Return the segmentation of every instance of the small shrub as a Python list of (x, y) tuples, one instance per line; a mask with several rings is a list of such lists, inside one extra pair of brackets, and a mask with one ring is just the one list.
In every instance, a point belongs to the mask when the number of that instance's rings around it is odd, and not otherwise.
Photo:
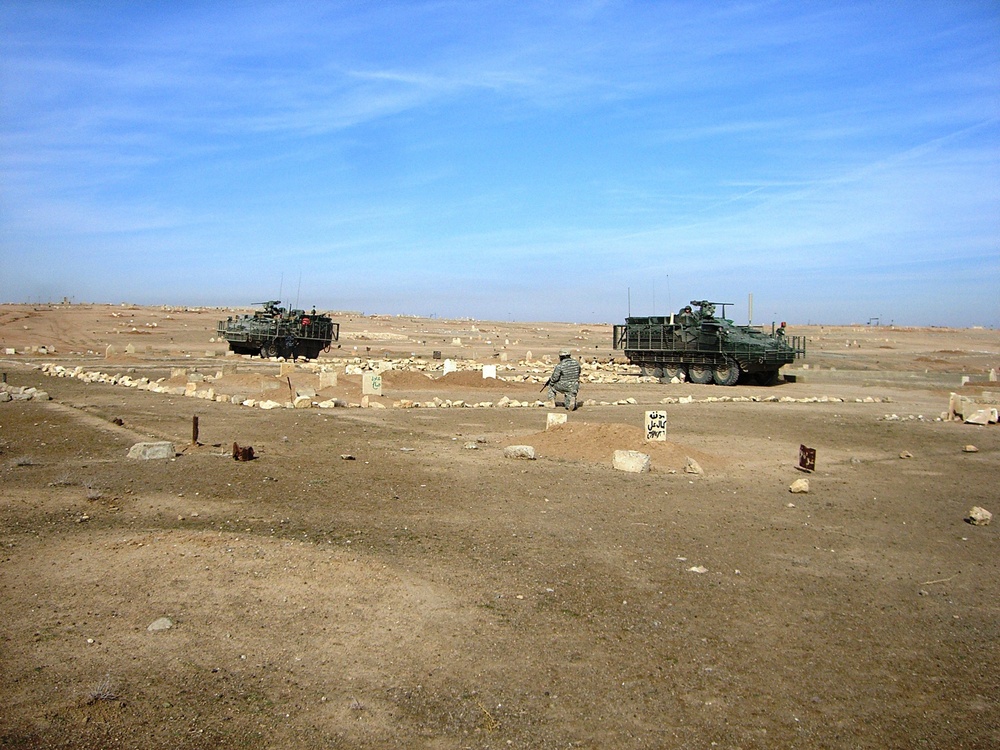
[(87, 701), (88, 705), (93, 704), (99, 701), (114, 701), (119, 699), (117, 688), (112, 679), (109, 672), (88, 694)]

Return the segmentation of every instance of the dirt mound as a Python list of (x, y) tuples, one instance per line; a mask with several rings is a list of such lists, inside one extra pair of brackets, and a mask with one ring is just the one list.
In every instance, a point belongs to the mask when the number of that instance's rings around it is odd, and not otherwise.
[(634, 450), (650, 455), (653, 470), (681, 470), (686, 466), (688, 457), (694, 458), (704, 468), (717, 468), (725, 464), (721, 459), (670, 441), (658, 442), (646, 442), (643, 428), (624, 424), (592, 424), (577, 422), (569, 422), (564, 425), (511, 441), (506, 444), (528, 444), (534, 447), (538, 456), (610, 464), (615, 450)]
[(490, 378), (484, 378), (479, 370), (472, 371), (452, 372), (435, 379), (435, 383), (442, 386), (461, 388), (476, 388), (494, 390), (501, 389), (536, 390), (535, 385), (521, 381), (508, 381)]
[(397, 370), (390, 370), (382, 373), (383, 388), (403, 389), (407, 388), (422, 389), (427, 388), (431, 385), (432, 381), (431, 377), (424, 373), (419, 371)]
[(265, 381), (272, 382), (279, 380), (272, 375), (266, 375), (259, 373), (237, 373), (235, 374), (226, 374), (220, 379), (213, 381), (213, 384), (217, 386), (227, 386), (235, 388), (252, 389), (261, 390)]

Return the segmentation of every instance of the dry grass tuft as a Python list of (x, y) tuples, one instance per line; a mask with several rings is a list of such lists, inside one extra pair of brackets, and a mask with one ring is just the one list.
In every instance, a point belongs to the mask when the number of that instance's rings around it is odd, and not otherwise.
[(109, 672), (94, 688), (89, 691), (87, 698), (87, 704), (90, 705), (102, 701), (114, 701), (119, 699), (117, 687), (111, 677)]

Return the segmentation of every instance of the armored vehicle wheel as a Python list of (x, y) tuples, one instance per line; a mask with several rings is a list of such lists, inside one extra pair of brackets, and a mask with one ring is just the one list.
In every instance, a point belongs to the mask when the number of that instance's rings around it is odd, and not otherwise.
[(715, 383), (722, 386), (730, 386), (735, 385), (739, 378), (740, 370), (738, 363), (733, 360), (728, 360), (725, 364), (717, 365), (713, 371), (713, 378)]
[(685, 369), (683, 365), (667, 365), (663, 367), (663, 377), (670, 380), (676, 377), (680, 380), (684, 380), (686, 377)]
[(712, 382), (713, 378), (713, 369), (706, 365), (694, 364), (688, 365), (688, 375), (690, 382), (698, 384), (708, 384)]
[(263, 344), (261, 348), (261, 356), (265, 358), (272, 357), (276, 357), (278, 353), (278, 347), (274, 341)]

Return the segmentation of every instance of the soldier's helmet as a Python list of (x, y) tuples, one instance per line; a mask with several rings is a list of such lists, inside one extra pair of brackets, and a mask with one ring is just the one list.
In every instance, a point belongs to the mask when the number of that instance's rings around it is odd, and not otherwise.
[(559, 357), (562, 358), (567, 358), (571, 356), (571, 353), (569, 349), (563, 349), (559, 351)]

